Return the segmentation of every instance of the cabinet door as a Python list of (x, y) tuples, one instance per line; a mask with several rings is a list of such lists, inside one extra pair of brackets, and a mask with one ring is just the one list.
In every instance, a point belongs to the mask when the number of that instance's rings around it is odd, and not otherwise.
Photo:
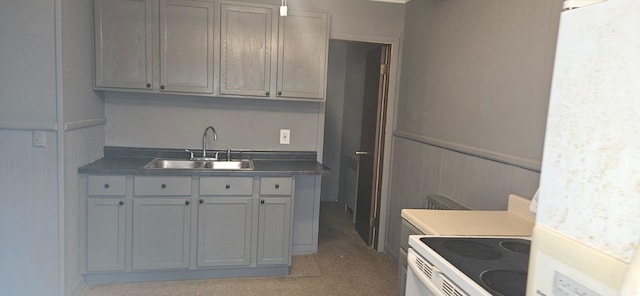
[(276, 33), (273, 22), (278, 20), (273, 7), (255, 7), (221, 4), (221, 51), (220, 94), (233, 95), (260, 96), (270, 96), (272, 61), (276, 58), (272, 56), (272, 43), (275, 47)]
[(199, 93), (213, 93), (213, 72), (214, 4), (210, 2), (175, 0), (160, 0), (160, 91), (190, 92)]
[(322, 99), (325, 95), (328, 36), (328, 19), (327, 14), (322, 13), (306, 12), (291, 10), (286, 17), (280, 18), (279, 35), (277, 96)]
[(258, 244), (257, 265), (283, 264), (290, 264), (290, 258), (291, 197), (284, 198), (260, 198), (258, 232)]
[(214, 198), (201, 198), (199, 202), (198, 215), (198, 266), (218, 266), (249, 265), (251, 258), (251, 233), (252, 197), (216, 197)]
[(95, 87), (108, 87), (138, 89), (144, 89), (151, 88), (152, 78), (152, 9), (151, 0), (95, 0)]
[(87, 234), (87, 271), (122, 271), (125, 267), (124, 259), (125, 245), (125, 202), (124, 198), (119, 199), (109, 198), (89, 198), (87, 212), (88, 223)]
[(189, 264), (190, 218), (190, 200), (186, 198), (160, 198), (156, 199), (134, 199), (133, 249), (133, 270), (188, 268)]

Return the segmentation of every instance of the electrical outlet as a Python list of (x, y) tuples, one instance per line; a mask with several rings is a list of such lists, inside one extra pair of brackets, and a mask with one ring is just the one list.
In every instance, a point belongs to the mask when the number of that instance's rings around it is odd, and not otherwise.
[(290, 143), (290, 130), (288, 129), (281, 129), (280, 132), (280, 144), (289, 145)]
[(46, 147), (46, 135), (44, 131), (32, 131), (32, 147)]

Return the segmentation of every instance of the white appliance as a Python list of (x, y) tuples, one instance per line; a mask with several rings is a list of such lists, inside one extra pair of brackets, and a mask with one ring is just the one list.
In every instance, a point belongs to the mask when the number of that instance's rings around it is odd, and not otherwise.
[(455, 236), (414, 235), (410, 237), (409, 241), (407, 279), (405, 295), (410, 296), (477, 296), (504, 295), (509, 296), (524, 295), (526, 286), (530, 243), (528, 238), (518, 237)]
[(601, 2), (572, 0), (564, 2), (567, 9), (561, 13), (541, 170), (539, 205), (531, 246), (527, 295), (534, 296), (573, 294), (580, 295), (638, 295), (638, 261), (632, 260), (634, 250), (640, 246), (640, 8), (640, 0), (610, 0)]

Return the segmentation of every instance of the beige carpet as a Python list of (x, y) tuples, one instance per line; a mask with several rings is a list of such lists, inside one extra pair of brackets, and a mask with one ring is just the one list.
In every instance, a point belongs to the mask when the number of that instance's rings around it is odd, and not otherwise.
[(133, 283), (91, 286), (82, 291), (81, 296), (107, 296), (152, 295), (156, 296), (181, 295), (279, 295), (286, 296), (301, 295), (305, 296), (346, 295), (396, 295), (396, 286), (397, 270), (388, 256), (368, 248), (353, 229), (352, 216), (343, 211), (343, 205), (335, 203), (322, 203), (320, 217), (319, 242), (319, 253), (293, 257), (291, 274), (286, 277), (218, 279), (202, 280)]

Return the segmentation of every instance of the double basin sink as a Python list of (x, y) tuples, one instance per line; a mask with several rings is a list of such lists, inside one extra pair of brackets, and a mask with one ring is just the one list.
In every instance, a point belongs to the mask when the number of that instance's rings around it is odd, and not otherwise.
[(200, 160), (195, 159), (191, 160), (179, 159), (156, 158), (144, 166), (145, 169), (185, 169), (208, 170), (254, 170), (254, 166), (252, 160), (248, 159), (217, 160), (214, 159)]

